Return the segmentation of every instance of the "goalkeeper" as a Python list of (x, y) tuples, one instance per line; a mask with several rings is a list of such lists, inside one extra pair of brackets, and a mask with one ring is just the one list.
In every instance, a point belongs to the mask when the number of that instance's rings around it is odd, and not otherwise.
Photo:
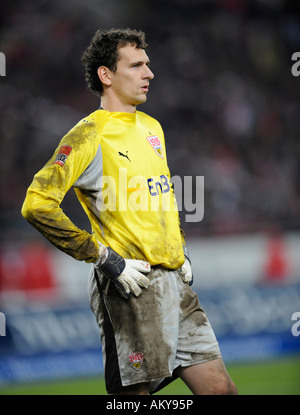
[[(150, 81), (154, 76), (149, 66), (144, 33), (133, 30), (114, 29), (109, 31), (98, 30), (81, 58), (85, 67), (88, 87), (101, 98), (101, 107), (80, 121), (63, 137), (52, 157), (35, 176), (28, 190), (22, 209), (23, 216), (55, 246), (76, 259), (92, 264), (89, 280), (89, 295), (91, 306), (100, 328), (107, 392), (111, 394), (145, 394), (154, 393), (179, 376), (194, 394), (235, 394), (236, 389), (225, 368), (216, 338), (205, 313), (199, 303), (197, 295), (192, 289), (192, 270), (183, 234), (179, 225), (179, 218), (167, 163), (164, 136), (161, 126), (155, 119), (135, 109), (146, 100)], [(63, 198), (72, 186), (91, 223), (91, 234), (73, 224), (60, 207)]]

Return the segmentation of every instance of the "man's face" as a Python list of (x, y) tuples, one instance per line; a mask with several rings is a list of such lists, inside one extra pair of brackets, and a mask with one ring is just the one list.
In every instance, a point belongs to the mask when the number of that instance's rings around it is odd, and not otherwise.
[(149, 59), (146, 53), (143, 49), (139, 49), (134, 46), (127, 45), (124, 47), (119, 48), (118, 53), (119, 59), (117, 63), (117, 69), (115, 72), (111, 72), (111, 91), (114, 96), (122, 106), (135, 106), (145, 102), (147, 98), (146, 96), (149, 88), (149, 81), (155, 76), (149, 68)]

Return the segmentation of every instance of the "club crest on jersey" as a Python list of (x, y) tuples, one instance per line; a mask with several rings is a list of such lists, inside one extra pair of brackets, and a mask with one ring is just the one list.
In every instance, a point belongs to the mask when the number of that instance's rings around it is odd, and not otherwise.
[(144, 357), (143, 353), (141, 352), (134, 352), (136, 353), (131, 353), (129, 356), (129, 361), (132, 367), (137, 371), (141, 369), (143, 363)]
[(67, 145), (63, 146), (60, 147), (60, 148), (53, 164), (58, 164), (62, 167), (63, 167), (68, 157), (72, 150), (72, 147)]
[(156, 136), (150, 136), (145, 138), (147, 139), (147, 140), (152, 147), (158, 155), (162, 158), (163, 158), (162, 146), (160, 141), (158, 137)]

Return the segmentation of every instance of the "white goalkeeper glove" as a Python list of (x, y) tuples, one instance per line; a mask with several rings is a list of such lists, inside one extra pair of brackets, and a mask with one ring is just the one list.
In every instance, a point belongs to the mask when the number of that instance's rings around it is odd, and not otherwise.
[(101, 256), (95, 265), (96, 269), (97, 268), (113, 282), (120, 293), (127, 300), (132, 292), (136, 297), (140, 295), (142, 291), (141, 287), (144, 288), (148, 288), (149, 280), (143, 273), (150, 273), (151, 267), (147, 261), (129, 259), (125, 259), (122, 257), (109, 247), (106, 250), (106, 257)]
[(179, 270), (179, 272), (183, 281), (191, 286), (193, 283), (193, 275), (192, 270), (191, 263), (187, 249), (185, 245), (183, 245), (183, 248), (185, 257), (185, 261), (184, 263)]

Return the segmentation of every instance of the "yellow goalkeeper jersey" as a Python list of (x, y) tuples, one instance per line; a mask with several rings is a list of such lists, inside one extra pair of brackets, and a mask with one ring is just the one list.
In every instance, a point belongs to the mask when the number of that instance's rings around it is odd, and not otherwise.
[[(156, 120), (140, 111), (133, 113), (110, 112), (103, 110), (97, 110), (79, 122), (64, 136), (51, 159), (35, 176), (28, 190), (22, 209), (23, 216), (58, 248), (79, 260), (95, 262), (98, 257), (98, 241), (113, 249), (124, 258), (143, 259), (154, 265), (160, 264), (171, 269), (178, 269), (184, 263), (183, 238), (179, 224), (179, 217), (167, 162), (163, 130)], [(92, 233), (78, 228), (63, 212), (60, 205), (66, 193), (72, 186), (91, 223)]]

